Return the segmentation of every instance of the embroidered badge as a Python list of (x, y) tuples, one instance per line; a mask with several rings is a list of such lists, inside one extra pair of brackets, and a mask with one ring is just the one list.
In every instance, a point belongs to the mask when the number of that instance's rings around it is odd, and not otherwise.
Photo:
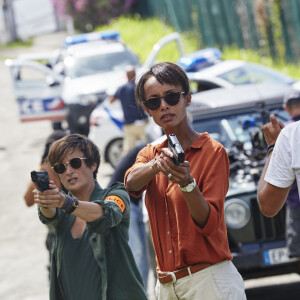
[(115, 195), (111, 195), (107, 196), (104, 200), (105, 201), (111, 201), (118, 205), (118, 206), (123, 214), (124, 211), (126, 206), (125, 205), (124, 201), (119, 197)]

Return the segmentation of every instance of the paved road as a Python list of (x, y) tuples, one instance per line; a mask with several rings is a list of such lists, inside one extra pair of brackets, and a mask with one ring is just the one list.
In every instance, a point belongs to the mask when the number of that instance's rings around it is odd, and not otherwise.
[[(31, 49), (6, 51), (0, 50), (0, 65), (0, 137), (0, 176), (1, 180), (0, 205), (0, 300), (48, 300), (48, 275), (46, 267), (48, 256), (45, 246), (46, 228), (38, 220), (36, 207), (27, 207), (23, 199), (23, 194), (30, 179), (30, 171), (39, 164), (40, 157), (42, 153), (45, 139), (52, 131), (51, 123), (47, 121), (27, 123), (20, 123), (18, 119), (18, 113), (16, 104), (13, 99), (9, 75), (2, 58), (14, 57), (23, 51), (38, 52), (48, 51), (60, 45), (65, 34), (60, 32), (53, 35), (41, 36), (37, 38), (35, 44)], [(100, 184), (106, 185), (113, 170), (107, 165), (102, 165), (99, 170)]]

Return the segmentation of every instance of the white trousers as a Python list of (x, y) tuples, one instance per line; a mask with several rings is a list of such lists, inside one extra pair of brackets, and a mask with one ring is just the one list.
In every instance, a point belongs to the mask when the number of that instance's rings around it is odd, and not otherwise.
[(158, 280), (155, 289), (157, 300), (236, 300), (245, 300), (246, 298), (244, 282), (240, 274), (231, 261), (223, 261), (191, 275), (189, 275), (178, 280), (175, 283), (161, 284)]

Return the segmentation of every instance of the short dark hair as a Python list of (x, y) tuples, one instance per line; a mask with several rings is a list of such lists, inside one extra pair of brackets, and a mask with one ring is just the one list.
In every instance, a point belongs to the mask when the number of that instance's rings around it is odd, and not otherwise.
[(182, 68), (175, 64), (168, 62), (163, 62), (154, 65), (146, 72), (140, 77), (136, 86), (135, 92), (136, 100), (137, 104), (142, 106), (143, 102), (146, 101), (144, 93), (144, 86), (147, 80), (152, 76), (156, 78), (159, 83), (164, 84), (169, 84), (180, 85), (185, 93), (188, 94), (190, 90), (189, 87), (189, 81), (187, 76), (185, 72)]
[(82, 151), (86, 160), (84, 160), (87, 167), (91, 167), (95, 162), (97, 166), (93, 174), (93, 178), (96, 179), (99, 166), (100, 166), (100, 155), (98, 147), (87, 137), (83, 135), (79, 134), (70, 134), (56, 141), (51, 145), (47, 159), (51, 166), (54, 166), (54, 164), (61, 162), (63, 158), (69, 150), (78, 150)]
[(292, 98), (288, 100), (287, 99), (286, 106), (290, 107), (295, 105), (299, 105), (300, 103), (300, 98)]

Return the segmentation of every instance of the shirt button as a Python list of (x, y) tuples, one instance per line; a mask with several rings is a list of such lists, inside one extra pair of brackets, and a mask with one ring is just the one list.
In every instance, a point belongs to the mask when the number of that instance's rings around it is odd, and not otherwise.
[(170, 231), (168, 231), (167, 233), (169, 236), (170, 232)]
[(169, 212), (166, 212), (166, 216), (168, 213)]
[(172, 252), (172, 250), (169, 250), (170, 255)]

